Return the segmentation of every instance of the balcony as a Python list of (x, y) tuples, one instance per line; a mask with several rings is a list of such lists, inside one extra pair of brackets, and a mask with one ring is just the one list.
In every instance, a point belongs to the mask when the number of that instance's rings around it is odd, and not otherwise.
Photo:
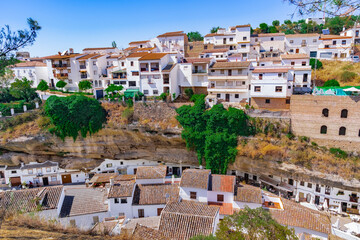
[(140, 71), (143, 72), (148, 72), (150, 70), (147, 68), (141, 68)]
[(358, 198), (360, 197), (350, 195), (349, 197), (349, 201), (352, 202), (357, 203), (358, 202)]
[(52, 64), (52, 67), (55, 68), (65, 68), (70, 67), (68, 64), (60, 63), (56, 64)]
[(192, 73), (195, 74), (205, 74), (208, 72), (205, 70), (193, 70)]
[(68, 78), (68, 73), (58, 73), (60, 74), (55, 74), (55, 77), (58, 79), (64, 79)]
[(315, 191), (319, 193), (321, 192), (321, 188), (317, 186), (316, 187)]
[(81, 79), (86, 79), (87, 78), (87, 74), (81, 74)]
[(163, 84), (169, 84), (169, 78), (164, 78), (163, 80)]
[(86, 65), (80, 65), (80, 69), (86, 69)]

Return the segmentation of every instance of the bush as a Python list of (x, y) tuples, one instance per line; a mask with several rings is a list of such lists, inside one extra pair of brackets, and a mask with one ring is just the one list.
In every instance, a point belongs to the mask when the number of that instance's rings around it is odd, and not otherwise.
[(88, 80), (82, 80), (84, 81), (80, 81), (78, 85), (78, 86), (81, 91), (91, 89), (92, 87), (92, 83)]
[(191, 99), (191, 98), (194, 94), (193, 90), (191, 88), (187, 88), (186, 90), (185, 88), (185, 93), (188, 98)]
[(321, 61), (317, 59), (315, 59), (311, 58), (309, 63), (314, 71), (315, 67), (315, 62), (316, 64), (316, 69), (321, 69), (323, 65)]
[(293, 133), (289, 132), (290, 133), (286, 134), (286, 137), (291, 140), (295, 138), (295, 135)]
[(133, 116), (134, 110), (133, 108), (127, 108), (123, 111), (122, 116), (123, 117), (128, 121), (129, 121), (131, 120)]
[(205, 94), (193, 94), (191, 98), (190, 97), (190, 101), (195, 102), (199, 99), (200, 99), (204, 100), (206, 96)]
[(311, 145), (314, 147), (318, 147), (318, 144), (315, 142), (311, 142)]
[(54, 127), (50, 128), (49, 131), (59, 137), (63, 140), (67, 137), (72, 137), (75, 141), (80, 132), (82, 137), (86, 137), (87, 133), (92, 134), (100, 130), (103, 126), (106, 120), (106, 113), (105, 111), (97, 100), (83, 96), (79, 96), (73, 95), (74, 96), (64, 97), (50, 96), (47, 100), (45, 106), (45, 113), (50, 119)]
[(46, 81), (45, 80), (41, 80), (37, 87), (37, 90), (44, 91), (48, 90), (49, 88), (49, 87)]
[(61, 80), (57, 82), (56, 85), (57, 88), (63, 88), (68, 84), (64, 81)]
[(301, 136), (300, 139), (301, 142), (309, 142), (310, 140), (310, 138), (305, 136)]
[(329, 149), (330, 153), (331, 153), (337, 157), (339, 158), (343, 158), (343, 159), (349, 156), (348, 155), (345, 151), (344, 151), (339, 148), (331, 148)]
[(168, 93), (163, 93), (160, 95), (160, 99), (164, 101), (166, 101), (166, 99), (168, 95)]
[(341, 74), (340, 78), (342, 82), (350, 82), (354, 80), (354, 79), (359, 75), (353, 72), (347, 71), (343, 71)]
[(323, 87), (335, 87), (340, 86), (339, 82), (337, 80), (333, 79), (331, 80), (329, 80), (324, 83)]
[(132, 99), (131, 98), (127, 98), (129, 99), (126, 99), (125, 104), (126, 102), (126, 106), (130, 108), (131, 106), (132, 108), (134, 104)]

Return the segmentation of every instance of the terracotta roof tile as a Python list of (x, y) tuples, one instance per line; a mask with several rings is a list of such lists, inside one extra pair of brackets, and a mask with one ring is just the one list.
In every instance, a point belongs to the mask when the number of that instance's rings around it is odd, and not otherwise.
[(211, 177), (211, 191), (226, 192), (234, 193), (235, 180), (235, 176), (228, 175), (224, 175), (212, 174)]
[(288, 34), (287, 33), (286, 38), (296, 38), (311, 37), (320, 37), (320, 34), (316, 33), (310, 33), (308, 34)]
[(326, 214), (310, 209), (292, 201), (281, 198), (285, 210), (275, 210), (271, 209), (269, 210), (273, 219), (275, 219), (279, 224), (290, 226), (304, 228), (324, 233), (330, 234), (331, 230), (331, 223), (328, 216)]
[(208, 189), (210, 170), (194, 169), (186, 169), (183, 173), (181, 179), (180, 187), (197, 188), (204, 189), (208, 190)]
[(145, 40), (141, 41), (133, 41), (129, 43), (129, 45), (136, 44), (140, 44), (150, 42), (150, 40)]
[(232, 203), (228, 203), (212, 202), (208, 202), (208, 205), (211, 206), (215, 206), (220, 208), (219, 210), (219, 214), (224, 215), (232, 215), (234, 212), (233, 205)]
[(252, 73), (286, 73), (290, 70), (292, 69), (290, 68), (255, 68)]
[(179, 200), (179, 189), (178, 185), (172, 184), (138, 184), (135, 188), (133, 199), (133, 205), (146, 205), (165, 204), (168, 202), (175, 202)]
[(280, 58), (285, 59), (307, 59), (310, 57), (306, 54), (284, 54), (280, 56), (282, 57)]
[(262, 192), (260, 188), (249, 185), (241, 185), (237, 187), (237, 192), (235, 197), (234, 198), (235, 201), (243, 202), (252, 203), (262, 204)]
[(265, 37), (280, 36), (285, 36), (285, 34), (283, 33), (265, 33), (261, 34), (258, 34), (258, 37)]
[(131, 239), (136, 240), (166, 240), (170, 239), (164, 236), (160, 231), (144, 226), (140, 225), (141, 224), (136, 224), (134, 231), (132, 235)]
[(135, 180), (135, 175), (120, 175), (116, 173), (98, 173), (94, 175), (89, 182), (92, 183), (108, 183), (110, 182), (110, 178), (113, 177), (115, 182), (120, 181), (128, 181)]
[(147, 48), (139, 48), (134, 51), (136, 52), (148, 52), (153, 50), (157, 48), (155, 47), (151, 47)]
[(84, 60), (92, 58), (97, 56), (100, 54), (88, 54), (83, 56), (82, 55), (79, 59), (78, 57), (77, 60)]
[(181, 240), (186, 239), (199, 235), (204, 235), (206, 236), (212, 234), (215, 226), (214, 226), (216, 217), (219, 211), (219, 207), (215, 206), (209, 206), (205, 204), (196, 202), (188, 201), (182, 201), (184, 202), (171, 203), (166, 205), (161, 214), (159, 229), (166, 237), (173, 239), (177, 239)]
[(250, 66), (251, 62), (245, 61), (240, 61), (236, 62), (217, 62), (209, 68), (214, 69), (219, 69), (236, 68), (248, 68)]
[(165, 37), (180, 36), (186, 36), (186, 34), (182, 31), (176, 31), (174, 32), (168, 32), (157, 36), (158, 38)]
[(323, 33), (320, 37), (320, 40), (324, 40), (335, 39), (345, 39), (352, 38), (352, 36), (348, 36), (332, 35), (323, 35)]
[(54, 60), (61, 59), (68, 59), (78, 57), (82, 55), (86, 55), (84, 54), (80, 54), (76, 53), (74, 54), (62, 55), (56, 54), (58, 55), (53, 55), (44, 57), (44, 59), (50, 59)]
[(101, 47), (99, 48), (84, 48), (83, 51), (100, 50), (104, 50), (115, 49), (117, 48), (111, 47)]
[(220, 53), (229, 51), (229, 49), (227, 48), (221, 48), (217, 49), (208, 49), (203, 51), (202, 53)]
[(14, 65), (10, 67), (13, 67), (11, 68), (22, 67), (45, 67), (47, 66), (46, 63), (41, 62), (37, 61), (29, 61), (25, 62), (21, 62)]
[(156, 179), (165, 178), (166, 176), (167, 168), (168, 167), (164, 165), (160, 165), (158, 166), (141, 166), (137, 168), (136, 175), (136, 179)]
[(274, 61), (281, 61), (281, 58), (279, 57), (266, 57), (268, 58), (263, 58), (259, 59), (259, 62), (263, 62)]
[(188, 63), (210, 63), (212, 58), (203, 58), (193, 57), (189, 57), (185, 59), (185, 62)]
[(144, 60), (159, 60), (168, 54), (169, 53), (147, 53), (149, 54), (145, 55), (139, 59), (139, 61)]
[(125, 58), (140, 58), (150, 53), (144, 52), (134, 52), (136, 53), (132, 53), (128, 56)]
[(121, 181), (116, 183), (112, 186), (110, 186), (109, 192), (108, 194), (108, 198), (114, 198), (127, 197), (131, 197), (132, 195), (135, 183), (134, 181)]

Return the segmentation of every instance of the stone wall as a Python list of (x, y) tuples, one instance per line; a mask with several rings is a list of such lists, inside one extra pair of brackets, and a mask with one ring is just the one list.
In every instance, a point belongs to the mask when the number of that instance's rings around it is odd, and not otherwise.
[[(288, 109), (290, 108), (290, 104), (287, 104), (285, 98), (264, 98), (258, 97), (254, 98), (255, 97), (251, 98), (251, 106), (254, 106), (252, 107), (260, 109), (279, 110), (283, 110)], [(270, 99), (270, 103), (266, 103), (266, 99)]]
[[(360, 127), (360, 97), (340, 96), (333, 96), (293, 95), (291, 99), (290, 109), (291, 115), (291, 127), (294, 134), (301, 136), (307, 136), (320, 145), (331, 147), (338, 147), (344, 150), (351, 151), (360, 151), (360, 139), (359, 135)], [(347, 118), (341, 118), (341, 112), (344, 108), (348, 111)], [(345, 127), (346, 131), (345, 135), (339, 135), (339, 131), (340, 127)], [(327, 130), (326, 134), (321, 134), (320, 130), (322, 126), (326, 126)], [(329, 110), (329, 114), (327, 118), (322, 113), (325, 108)]]

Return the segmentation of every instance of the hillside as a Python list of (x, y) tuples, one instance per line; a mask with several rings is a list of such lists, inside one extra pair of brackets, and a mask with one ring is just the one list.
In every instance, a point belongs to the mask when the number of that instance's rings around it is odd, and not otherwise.
[[(335, 79), (339, 82), (341, 86), (360, 86), (360, 63), (356, 63), (340, 61), (328, 61), (322, 60), (323, 67), (316, 71), (316, 79), (317, 79), (316, 84), (318, 86), (322, 86), (323, 83), (328, 80)], [(312, 73), (312, 79), (315, 79), (315, 70)]]

